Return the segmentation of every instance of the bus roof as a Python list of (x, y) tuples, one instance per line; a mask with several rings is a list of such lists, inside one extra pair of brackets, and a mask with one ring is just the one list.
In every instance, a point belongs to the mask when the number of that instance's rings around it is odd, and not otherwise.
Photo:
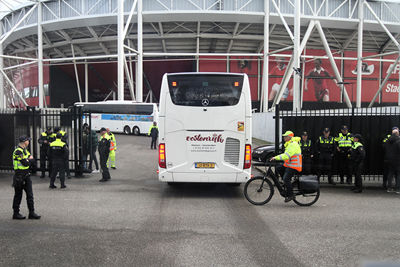
[(241, 73), (223, 72), (181, 72), (179, 73), (165, 73), (168, 75), (205, 75), (203, 74), (210, 75), (234, 75), (245, 75), (245, 73)]

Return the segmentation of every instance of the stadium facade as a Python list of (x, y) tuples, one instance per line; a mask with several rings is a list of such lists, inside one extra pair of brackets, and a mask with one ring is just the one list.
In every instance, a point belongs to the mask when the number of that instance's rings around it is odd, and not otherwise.
[(31, 105), (56, 107), (69, 105), (74, 102), (110, 99), (133, 99), (137, 101), (157, 101), (161, 78), (165, 72), (197, 71), (246, 72), (250, 78), (253, 101), (260, 101), (262, 111), (282, 101), (292, 101), (294, 110), (299, 110), (305, 101), (320, 101), (343, 102), (348, 107), (360, 107), (362, 103), (386, 102), (399, 103), (400, 3), (395, 1), (338, 0), (69, 0), (41, 0), (24, 4), (4, 15), (1, 21), (0, 59), (0, 107)]

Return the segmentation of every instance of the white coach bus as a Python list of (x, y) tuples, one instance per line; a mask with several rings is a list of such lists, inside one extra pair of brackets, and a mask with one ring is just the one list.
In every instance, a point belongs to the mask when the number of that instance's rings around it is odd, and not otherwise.
[(164, 74), (161, 86), (159, 120), (159, 180), (171, 184), (175, 182), (207, 182), (238, 183), (246, 182), (251, 177), (251, 151), (252, 125), (251, 100), (248, 76), (244, 74), (222, 73), (173, 73), (175, 74)]
[[(158, 109), (156, 104), (152, 103), (139, 103), (132, 101), (104, 101), (100, 102), (81, 102), (75, 103), (75, 106), (81, 106), (85, 112), (91, 112), (91, 128), (94, 130), (99, 130), (103, 127), (110, 128), (111, 132), (130, 134), (132, 133), (136, 135), (147, 134), (154, 121), (158, 122)], [(86, 123), (90, 122), (86, 119), (84, 119)]]

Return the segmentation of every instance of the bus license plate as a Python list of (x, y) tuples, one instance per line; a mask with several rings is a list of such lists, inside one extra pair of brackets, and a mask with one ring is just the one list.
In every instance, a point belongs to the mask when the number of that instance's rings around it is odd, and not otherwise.
[(195, 163), (195, 168), (204, 168), (211, 169), (215, 168), (215, 163)]

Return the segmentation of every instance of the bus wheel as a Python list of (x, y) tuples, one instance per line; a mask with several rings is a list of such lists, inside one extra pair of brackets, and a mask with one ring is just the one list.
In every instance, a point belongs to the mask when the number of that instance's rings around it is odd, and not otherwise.
[(125, 126), (124, 128), (124, 132), (126, 135), (130, 135), (131, 134), (131, 130), (129, 126)]
[(136, 126), (134, 127), (133, 128), (133, 134), (137, 136), (140, 135), (140, 131), (138, 127)]

